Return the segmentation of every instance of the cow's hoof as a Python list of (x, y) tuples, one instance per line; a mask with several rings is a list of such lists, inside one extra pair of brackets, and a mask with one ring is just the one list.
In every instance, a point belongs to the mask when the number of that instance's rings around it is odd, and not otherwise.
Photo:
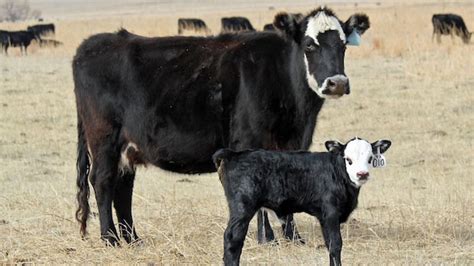
[(104, 236), (106, 237), (102, 237), (102, 239), (107, 247), (120, 247), (120, 243), (117, 239), (116, 237), (108, 236)]

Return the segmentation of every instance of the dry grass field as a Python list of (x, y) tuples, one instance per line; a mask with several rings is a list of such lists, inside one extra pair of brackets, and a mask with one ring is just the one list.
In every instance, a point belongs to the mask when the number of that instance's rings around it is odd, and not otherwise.
[[(464, 45), (458, 37), (454, 42), (446, 36), (441, 45), (431, 42), (431, 17), (432, 13), (451, 12), (462, 14), (470, 31), (474, 30), (474, 3), (470, 1), (453, 3), (439, 2), (428, 4), (424, 1), (409, 2), (402, 4), (363, 5), (343, 4), (333, 5), (336, 12), (342, 20), (355, 12), (367, 12), (373, 27), (364, 35), (362, 47), (349, 47), (346, 57), (346, 72), (351, 79), (352, 93), (338, 100), (327, 101), (319, 117), (312, 150), (321, 151), (325, 140), (334, 138), (344, 141), (356, 135), (370, 140), (389, 138), (394, 143), (387, 154), (388, 168), (373, 170), (375, 178), (362, 188), (359, 207), (343, 227), (343, 263), (371, 265), (431, 264), (438, 265), (474, 265), (474, 176), (473, 172), (474, 104), (474, 37), (470, 45)], [(221, 264), (223, 235), (228, 214), (225, 199), (216, 174), (190, 176), (175, 174), (152, 167), (138, 169), (134, 198), (134, 215), (138, 233), (144, 240), (144, 245), (107, 248), (99, 239), (99, 224), (95, 199), (91, 199), (94, 214), (89, 221), (89, 238), (81, 241), (78, 224), (74, 219), (76, 190), (75, 183), (76, 115), (71, 68), (72, 57), (76, 48), (83, 39), (93, 33), (116, 30), (122, 26), (135, 33), (150, 36), (174, 35), (177, 29), (176, 19), (181, 16), (201, 16), (195, 12), (183, 9), (180, 13), (162, 11), (159, 15), (137, 13), (101, 16), (74, 16), (53, 20), (57, 28), (56, 39), (65, 43), (63, 47), (42, 49), (32, 45), (29, 56), (22, 57), (15, 47), (8, 57), (0, 54), (0, 263), (81, 264)], [(251, 225), (242, 256), (243, 264), (298, 265), (328, 265), (328, 258), (318, 223), (308, 215), (298, 213), (296, 217), (299, 228), (307, 242), (305, 246), (296, 246), (279, 237), (279, 245), (257, 245), (255, 222)], [(279, 9), (250, 8), (244, 13), (260, 29)], [(208, 11), (202, 15), (214, 32), (218, 31), (218, 20), (223, 15), (242, 14), (227, 7)], [(0, 24), (0, 29), (20, 29), (29, 23), (8, 24)], [(297, 5), (289, 11), (310, 11), (314, 6)]]

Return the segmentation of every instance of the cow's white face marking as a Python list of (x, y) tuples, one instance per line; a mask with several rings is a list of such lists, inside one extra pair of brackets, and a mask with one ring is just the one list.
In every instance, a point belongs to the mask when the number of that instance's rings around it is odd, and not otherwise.
[(328, 16), (324, 11), (321, 11), (312, 17), (308, 19), (307, 26), (305, 33), (305, 35), (312, 38), (317, 45), (320, 45), (317, 38), (319, 34), (330, 30), (334, 30), (338, 31), (341, 41), (346, 42), (346, 36), (339, 21), (336, 17), (332, 16)]
[(313, 75), (309, 72), (309, 66), (306, 54), (304, 54), (304, 61), (306, 69), (306, 74), (309, 87), (315, 92), (316, 92), (319, 97), (324, 98), (327, 96), (322, 93), (322, 89), (320, 88), (319, 87), (317, 82)]
[[(337, 31), (342, 42), (346, 43), (346, 36), (339, 21), (336, 17), (332, 16), (328, 16), (324, 11), (320, 11), (313, 16), (308, 19), (307, 23), (307, 27), (305, 32), (305, 36), (312, 38), (315, 44), (319, 46), (318, 35), (327, 31), (332, 30)], [(304, 55), (304, 61), (306, 69), (306, 74), (309, 87), (315, 92), (322, 98), (338, 98), (343, 95), (328, 95), (321, 93), (326, 89), (328, 77), (321, 86), (319, 86), (313, 74), (310, 73), (308, 59), (305, 53)]]
[(371, 144), (364, 140), (356, 138), (348, 143), (344, 151), (344, 156), (346, 167), (347, 172), (353, 184), (357, 187), (359, 187), (367, 182), (371, 175), (369, 175), (365, 178), (360, 178), (357, 173), (369, 173), (369, 168), (373, 155), (372, 148)]
[(121, 155), (119, 165), (119, 170), (122, 174), (130, 170), (134, 170), (134, 166), (130, 164), (130, 161), (128, 157), (128, 150), (130, 149), (134, 149), (135, 152), (138, 151), (138, 148), (136, 144), (131, 142), (129, 142), (126, 147), (121, 153)]

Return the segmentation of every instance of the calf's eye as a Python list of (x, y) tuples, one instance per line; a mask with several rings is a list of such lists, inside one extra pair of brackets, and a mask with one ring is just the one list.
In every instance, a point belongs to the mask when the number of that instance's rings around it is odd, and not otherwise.
[(372, 160), (373, 157), (370, 157), (368, 161), (369, 164), (371, 164)]
[(350, 165), (352, 165), (352, 160), (350, 158), (346, 158), (347, 163)]

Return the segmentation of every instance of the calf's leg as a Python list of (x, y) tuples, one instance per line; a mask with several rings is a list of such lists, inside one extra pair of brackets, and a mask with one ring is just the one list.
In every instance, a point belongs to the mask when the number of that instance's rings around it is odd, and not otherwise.
[(340, 228), (339, 217), (335, 216), (331, 216), (322, 221), (321, 223), (325, 244), (329, 252), (329, 258), (331, 266), (337, 266), (341, 265), (341, 260), (342, 240), (340, 232)]
[(224, 234), (224, 265), (239, 265), (240, 259), (245, 238), (248, 230), (249, 224), (256, 211), (256, 210), (241, 201), (235, 201), (229, 203), (229, 210), (230, 216), (227, 227)]
[(305, 242), (301, 237), (297, 229), (294, 219), (293, 214), (291, 214), (286, 216), (280, 217), (278, 217), (280, 222), (281, 222), (282, 228), (285, 238), (286, 238), (300, 244), (305, 244)]
[(266, 212), (264, 209), (260, 209), (257, 214), (257, 239), (259, 244), (263, 244), (274, 241), (275, 239), (274, 233), (269, 222), (267, 210)]

